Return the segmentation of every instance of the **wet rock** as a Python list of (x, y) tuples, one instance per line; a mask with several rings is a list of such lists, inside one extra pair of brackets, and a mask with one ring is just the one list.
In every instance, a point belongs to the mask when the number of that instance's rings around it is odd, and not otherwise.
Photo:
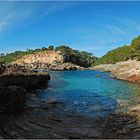
[(49, 99), (47, 103), (50, 104), (56, 104), (60, 102), (56, 99), (54, 98), (50, 98), (52, 99)]
[(89, 104), (88, 109), (92, 111), (98, 111), (96, 110), (100, 111), (98, 110), (103, 110), (103, 107), (100, 105), (98, 105), (94, 104), (96, 105), (92, 104), (94, 105), (90, 105)]
[(119, 106), (127, 106), (129, 102), (128, 100), (117, 99), (117, 102)]

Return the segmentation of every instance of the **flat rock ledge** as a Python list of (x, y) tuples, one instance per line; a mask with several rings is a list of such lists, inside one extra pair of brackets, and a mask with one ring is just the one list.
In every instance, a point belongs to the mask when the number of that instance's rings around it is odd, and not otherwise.
[(49, 74), (48, 73), (44, 73), (34, 72), (31, 70), (21, 66), (13, 65), (1, 65), (0, 68), (0, 97), (1, 95), (0, 102), (0, 115), (5, 113), (6, 114), (12, 114), (12, 113), (16, 114), (23, 111), (25, 106), (25, 101), (27, 97), (27, 95), (35, 89), (45, 87), (47, 86), (47, 82), (50, 78)]

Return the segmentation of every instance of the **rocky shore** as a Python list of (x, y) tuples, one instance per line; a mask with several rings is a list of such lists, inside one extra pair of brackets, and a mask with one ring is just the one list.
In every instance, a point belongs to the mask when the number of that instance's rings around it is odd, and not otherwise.
[[(0, 102), (0, 138), (4, 138), (25, 139), (29, 138), (36, 139), (43, 139), (47, 138), (52, 139), (60, 139), (64, 138), (69, 139), (100, 139), (133, 138), (140, 138), (140, 125), (139, 121), (138, 116), (140, 117), (139, 112), (139, 106), (132, 108), (126, 113), (114, 113), (107, 115), (109, 116), (101, 117), (97, 116), (93, 117), (88, 117), (75, 114), (70, 114), (62, 112), (58, 110), (53, 109), (63, 103), (58, 100), (54, 98), (47, 101), (43, 101), (38, 99), (31, 102), (31, 105), (26, 103), (27, 94), (29, 94), (29, 89), (36, 89), (39, 85), (46, 86), (48, 81), (51, 77), (46, 73), (38, 73), (24, 67), (15, 65), (1, 65), (0, 70), (1, 75), (0, 76), (0, 97), (1, 95)], [(30, 99), (34, 99), (33, 97)]]
[(100, 70), (102, 71), (111, 72), (112, 75), (118, 79), (130, 81), (136, 83), (140, 83), (140, 61), (134, 60), (127, 60), (129, 61), (125, 61), (119, 62), (115, 64), (105, 64), (96, 66), (91, 68), (93, 70)]
[(26, 110), (23, 115), (17, 116), (10, 116), (12, 117), (7, 116), (2, 120), (6, 120), (4, 124), (2, 123), (1, 125), (0, 134), (2, 138), (11, 138), (18, 139), (16, 138), (25, 139), (77, 139), (115, 139), (119, 138), (123, 139), (132, 138), (140, 138), (140, 125), (136, 118), (128, 114), (124, 113), (115, 113), (108, 115), (110, 116), (102, 117), (87, 117), (74, 114), (66, 114), (63, 112), (56, 112), (50, 108), (45, 108), (40, 106), (40, 107), (30, 110)]
[(23, 66), (29, 69), (45, 69), (54, 71), (58, 71), (73, 70), (83, 70), (86, 68), (77, 65), (70, 62), (65, 62), (63, 63), (54, 63), (50, 64), (46, 63), (30, 63), (18, 64), (19, 66)]
[(0, 68), (0, 97), (1, 95), (0, 102), (0, 112), (3, 113), (18, 113), (23, 111), (25, 106), (25, 101), (28, 93), (32, 91), (32, 90), (40, 87), (41, 86), (46, 86), (47, 82), (50, 78), (51, 77), (47, 74), (49, 73), (40, 73), (36, 72), (36, 73), (29, 69), (27, 69), (24, 67), (19, 66), (15, 65), (1, 65)]

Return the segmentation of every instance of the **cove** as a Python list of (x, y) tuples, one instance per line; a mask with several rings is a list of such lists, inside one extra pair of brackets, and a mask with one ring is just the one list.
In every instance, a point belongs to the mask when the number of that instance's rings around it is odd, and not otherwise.
[(36, 91), (37, 93), (35, 97), (33, 98), (40, 99), (46, 101), (52, 98), (54, 98), (60, 101), (60, 105), (59, 103), (54, 109), (56, 111), (64, 113), (70, 113), (83, 115), (90, 116), (102, 116), (107, 115), (114, 112), (121, 111), (125, 111), (131, 106), (135, 105), (138, 101), (138, 94), (140, 91), (140, 85), (136, 84), (130, 82), (119, 80), (112, 78), (111, 78), (109, 73), (92, 70), (80, 70), (76, 71), (50, 71), (49, 73), (51, 77), (51, 79), (48, 84), (48, 87), (45, 89), (41, 89)]

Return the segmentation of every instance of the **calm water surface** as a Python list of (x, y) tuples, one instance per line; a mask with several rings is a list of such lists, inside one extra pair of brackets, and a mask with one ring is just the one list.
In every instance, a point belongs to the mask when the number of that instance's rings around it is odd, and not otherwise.
[(46, 89), (36, 91), (38, 92), (36, 98), (38, 98), (46, 101), (51, 98), (55, 98), (59, 100), (61, 103), (54, 109), (68, 113), (75, 113), (88, 115), (92, 116), (99, 115), (106, 115), (109, 113), (117, 111), (124, 111), (129, 107), (134, 105), (139, 102), (140, 96), (139, 98), (140, 92), (140, 85), (131, 83), (132, 82), (123, 81), (111, 78), (110, 79), (109, 73), (102, 72), (96, 71), (60, 71), (56, 72), (50, 72), (51, 78), (50, 82), (49, 80), (48, 88)]

